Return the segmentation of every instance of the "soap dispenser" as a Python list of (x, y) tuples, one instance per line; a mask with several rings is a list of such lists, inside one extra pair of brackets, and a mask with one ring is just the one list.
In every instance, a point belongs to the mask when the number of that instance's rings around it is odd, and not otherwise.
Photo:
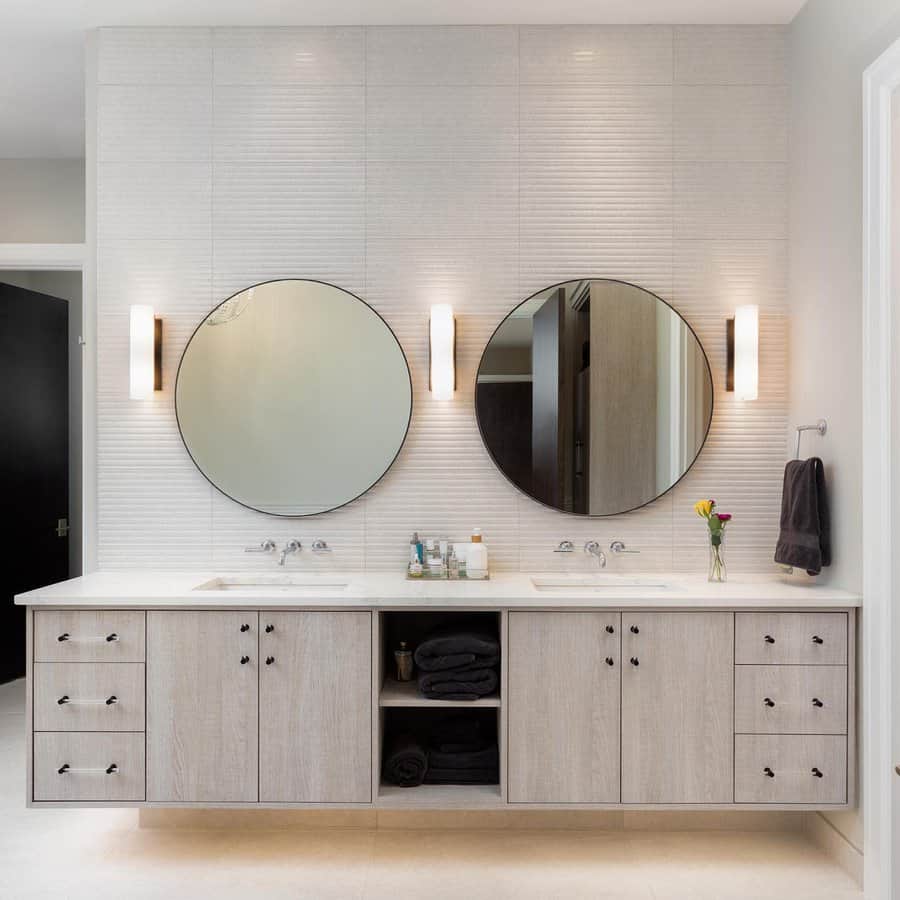
[(475, 528), (472, 534), (471, 543), (467, 551), (466, 564), (466, 577), (471, 580), (482, 580), (488, 578), (488, 550), (482, 539), (481, 529)]

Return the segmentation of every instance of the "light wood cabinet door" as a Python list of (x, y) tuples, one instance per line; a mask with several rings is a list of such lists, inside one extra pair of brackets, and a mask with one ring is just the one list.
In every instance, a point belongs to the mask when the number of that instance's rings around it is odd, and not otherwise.
[(258, 613), (254, 611), (149, 611), (147, 615), (147, 797), (149, 801), (192, 802), (256, 802), (258, 795)]
[(260, 613), (260, 801), (265, 802), (357, 803), (372, 802), (372, 650), (371, 613), (363, 611), (301, 611)]
[(620, 614), (605, 612), (513, 612), (509, 614), (508, 675), (508, 734), (509, 738), (508, 795), (510, 803), (617, 803), (620, 798)]
[(626, 613), (622, 615), (622, 802), (627, 803), (729, 803), (733, 801), (733, 706), (734, 644), (733, 613), (722, 612)]

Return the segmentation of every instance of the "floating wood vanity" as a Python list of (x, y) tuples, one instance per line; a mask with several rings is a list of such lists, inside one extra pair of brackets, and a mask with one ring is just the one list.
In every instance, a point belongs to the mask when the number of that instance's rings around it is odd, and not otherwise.
[[(674, 576), (678, 589), (538, 592), (526, 575), (502, 575), (485, 584), (410, 584), (395, 576), (348, 575), (346, 588), (301, 596), (196, 589), (209, 575), (97, 574), (22, 595), (16, 601), (28, 606), (28, 802), (30, 806), (310, 806), (452, 808), (677, 808), (832, 809), (856, 806), (855, 639), (858, 598), (848, 593), (761, 579), (715, 586)], [(499, 785), (395, 787), (380, 781), (382, 741), (393, 724), (457, 706), (496, 725), (501, 760)], [(393, 682), (389, 663), (397, 634), (420, 635), (426, 628), (462, 614), (478, 617), (501, 638), (502, 666), (499, 693), (472, 703), (420, 698), (414, 685)]]

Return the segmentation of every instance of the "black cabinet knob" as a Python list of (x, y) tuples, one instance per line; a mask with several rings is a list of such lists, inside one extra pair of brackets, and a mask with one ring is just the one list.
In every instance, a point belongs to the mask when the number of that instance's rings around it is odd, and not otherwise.
[(812, 636), (812, 642), (820, 645), (824, 643), (823, 639), (817, 635)]
[(630, 660), (631, 665), (636, 667), (639, 666), (639, 659), (636, 657), (631, 657)]
[(813, 706), (818, 708), (822, 708), (823, 707), (823, 703), (820, 699), (816, 698), (813, 698), (812, 701)]
[(110, 695), (105, 701), (105, 705), (109, 706), (114, 705), (118, 703), (118, 699), (116, 695)]
[(775, 706), (775, 702), (770, 698), (766, 697), (765, 699), (764, 697), (764, 705), (767, 707), (771, 708)]
[(607, 656), (605, 660), (605, 661), (608, 666), (612, 666), (614, 665), (614, 661), (612, 657)]
[(244, 633), (250, 630), (250, 625), (246, 623), (245, 623), (240, 626), (240, 630), (243, 634)]
[(272, 656), (268, 656), (265, 661), (266, 665), (268, 666), (273, 664), (275, 660), (276, 659)]
[(775, 777), (775, 774), (773, 770), (769, 767), (765, 767), (763, 771), (766, 776), (766, 777), (773, 778)]
[(611, 625), (607, 625), (605, 629), (607, 633), (612, 634), (616, 633), (615, 632), (615, 628)]
[(250, 657), (246, 655), (245, 655), (240, 658), (240, 661), (241, 665), (245, 665), (250, 661)]
[(638, 626), (634, 625), (630, 625), (630, 632), (634, 634), (639, 634), (640, 630)]
[(118, 633), (111, 633), (105, 637), (106, 642), (115, 642), (119, 640)]
[(272, 633), (274, 630), (274, 625), (268, 623), (265, 627), (265, 632), (268, 633)]
[(823, 774), (817, 767), (813, 767), (811, 771), (812, 775), (817, 778), (824, 778)]
[(62, 633), (57, 637), (58, 642), (62, 642), (69, 641), (70, 637), (69, 633)]
[(764, 639), (766, 643), (770, 644), (774, 644), (775, 642), (775, 638), (770, 635), (765, 635)]

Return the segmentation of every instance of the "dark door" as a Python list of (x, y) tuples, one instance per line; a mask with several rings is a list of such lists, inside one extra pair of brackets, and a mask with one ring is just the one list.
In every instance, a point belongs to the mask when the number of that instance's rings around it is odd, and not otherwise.
[(68, 310), (65, 300), (0, 283), (0, 421), (3, 425), (0, 452), (0, 604), (0, 682), (25, 674), (25, 618), (23, 608), (13, 606), (13, 595), (68, 578), (68, 544), (66, 524), (68, 512)]

